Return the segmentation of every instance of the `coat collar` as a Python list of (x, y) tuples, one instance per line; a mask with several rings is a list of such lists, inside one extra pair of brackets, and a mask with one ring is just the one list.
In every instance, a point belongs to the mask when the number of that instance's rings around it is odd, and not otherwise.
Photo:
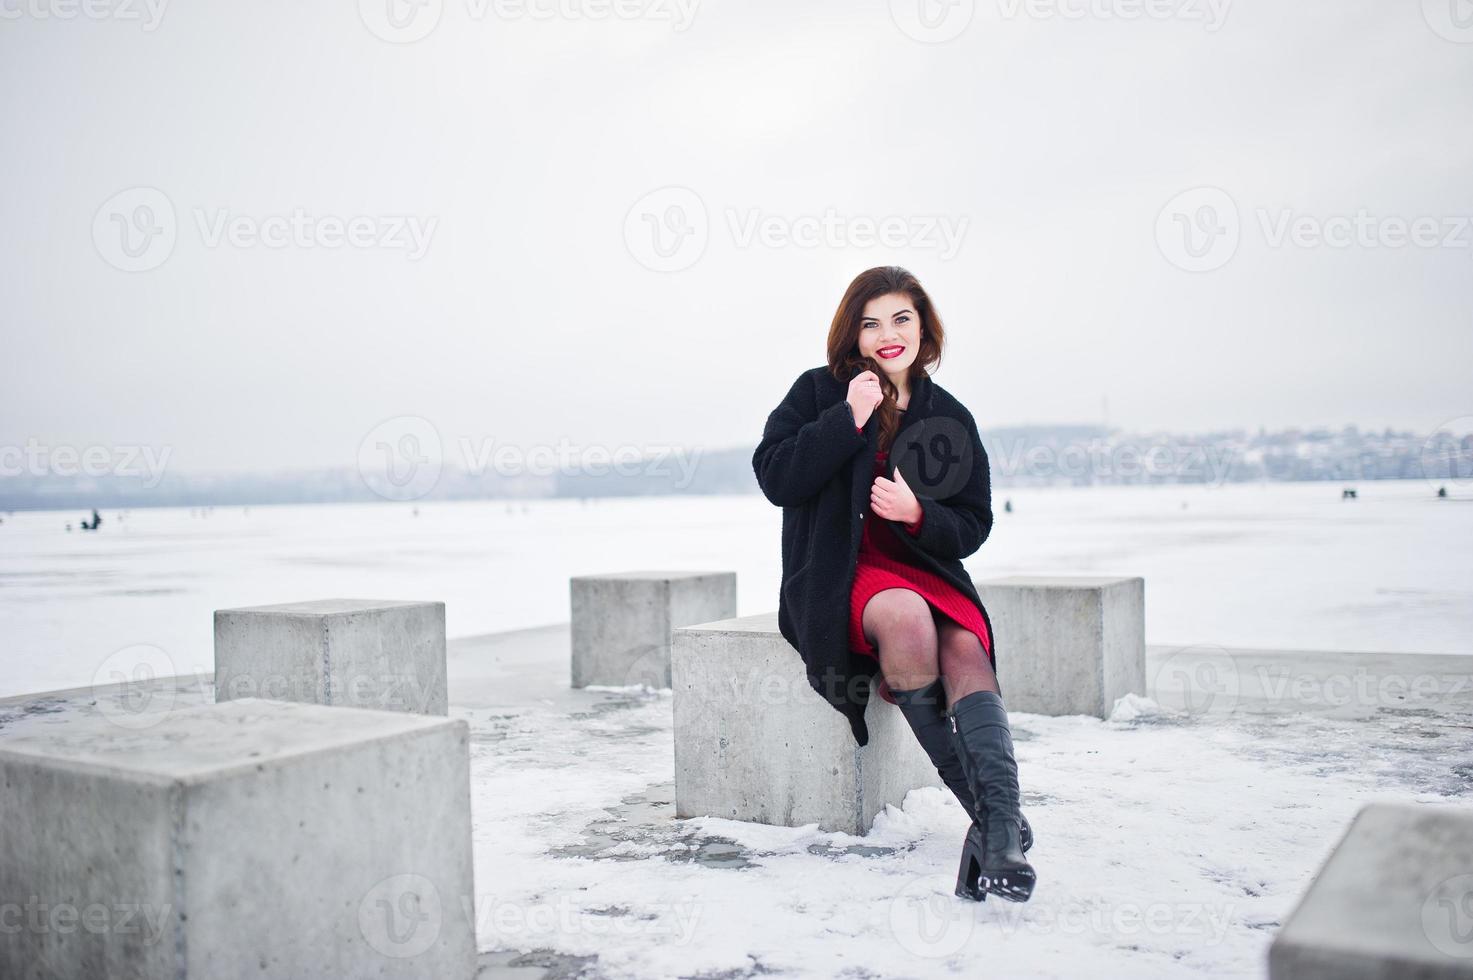
[(934, 386), (929, 373), (922, 372), (921, 376), (913, 382), (911, 396), (905, 414), (907, 420), (919, 418), (930, 414)]

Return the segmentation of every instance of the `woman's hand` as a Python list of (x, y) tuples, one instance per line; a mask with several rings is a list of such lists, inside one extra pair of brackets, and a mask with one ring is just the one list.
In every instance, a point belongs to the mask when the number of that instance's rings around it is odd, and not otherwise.
[(923, 512), (918, 500), (906, 483), (902, 471), (897, 467), (895, 471), (896, 481), (882, 476), (876, 477), (872, 485), (871, 498), (871, 508), (877, 516), (907, 524), (912, 524), (921, 518)]
[(846, 400), (849, 404), (853, 413), (856, 426), (862, 428), (867, 422), (874, 410), (883, 400), (883, 396), (878, 377), (874, 371), (866, 370), (855, 376), (849, 384)]

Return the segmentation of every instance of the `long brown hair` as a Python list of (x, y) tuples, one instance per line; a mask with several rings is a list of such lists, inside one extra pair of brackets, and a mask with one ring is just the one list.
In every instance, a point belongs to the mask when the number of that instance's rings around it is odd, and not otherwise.
[(920, 344), (916, 358), (907, 372), (909, 390), (913, 393), (915, 383), (931, 366), (939, 364), (944, 344), (944, 329), (942, 321), (925, 290), (910, 272), (898, 266), (884, 266), (869, 269), (859, 274), (848, 287), (834, 315), (827, 343), (827, 358), (831, 374), (845, 385), (861, 372), (871, 370), (878, 376), (884, 398), (874, 411), (880, 422), (878, 448), (887, 453), (900, 426), (900, 417), (897, 404), (898, 390), (874, 358), (860, 356), (858, 341), (865, 306), (871, 299), (892, 293), (908, 294), (919, 320)]

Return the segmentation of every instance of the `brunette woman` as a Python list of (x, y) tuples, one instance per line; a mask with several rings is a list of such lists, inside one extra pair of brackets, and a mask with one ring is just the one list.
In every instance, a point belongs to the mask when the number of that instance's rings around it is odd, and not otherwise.
[(869, 741), (864, 716), (872, 678), (880, 673), (879, 694), (902, 712), (920, 744), (972, 820), (963, 848), (956, 894), (981, 901), (989, 892), (1017, 902), (1030, 898), (1036, 876), (1024, 853), (1031, 845), (1031, 831), (1020, 810), (1020, 792), (1007, 715), (1001, 700), (990, 619), (961, 561), (985, 542), (993, 522), (988, 461), (972, 414), (929, 376), (944, 347), (944, 327), (926, 291), (908, 271), (894, 266), (866, 270), (849, 285), (833, 319), (827, 341), (827, 364), (804, 371), (769, 417), (752, 463), (764, 496), (784, 509), (778, 628), (804, 659), (810, 685), (847, 718), (859, 746)]

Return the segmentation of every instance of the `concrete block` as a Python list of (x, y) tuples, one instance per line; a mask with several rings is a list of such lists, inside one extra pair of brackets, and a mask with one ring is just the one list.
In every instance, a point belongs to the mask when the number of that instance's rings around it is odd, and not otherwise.
[(801, 657), (779, 633), (776, 611), (674, 630), (672, 654), (676, 817), (711, 816), (783, 826), (817, 823), (822, 830), (864, 835), (887, 803), (900, 806), (912, 788), (944, 785), (898, 708), (872, 693), (864, 715), (870, 734), (868, 745), (857, 747), (847, 719), (810, 687)]
[(1276, 936), (1269, 950), (1269, 975), (1272, 980), (1447, 980), (1473, 976), (1473, 807), (1375, 803), (1362, 808)]
[(37, 733), (0, 738), (0, 898), (22, 906), (0, 945), (0, 977), (17, 978), (163, 977), (205, 980), (275, 977), (471, 978), (475, 971), (472, 852), (467, 724), (462, 720), (254, 699), (242, 699), (167, 712), (146, 729), (122, 729), (104, 717), (68, 718)]
[(735, 572), (696, 571), (633, 571), (599, 575), (577, 576), (570, 578), (572, 674), (572, 687), (643, 684), (656, 688), (671, 687), (670, 653), (672, 629), (735, 617), (737, 580)]
[(446, 661), (445, 610), (444, 602), (332, 599), (217, 610), (214, 615), (216, 700), (250, 697), (446, 716), (448, 712)]
[(998, 639), (998, 677), (1002, 695), (1009, 710), (1054, 716), (1080, 714), (1108, 717), (1117, 699), (1128, 693), (1145, 694), (1144, 581), (1142, 577), (1084, 577), (1014, 576), (975, 582)]

